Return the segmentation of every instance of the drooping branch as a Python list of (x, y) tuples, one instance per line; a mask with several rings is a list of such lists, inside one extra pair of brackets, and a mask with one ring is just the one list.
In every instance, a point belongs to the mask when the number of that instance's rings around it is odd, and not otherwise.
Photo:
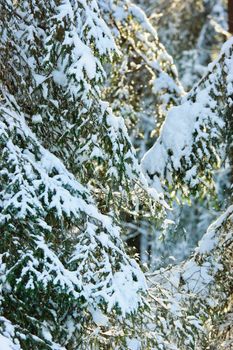
[[(216, 61), (209, 65), (209, 71), (184, 99), (182, 104), (176, 107), (171, 108), (168, 113), (160, 132), (160, 136), (154, 145), (145, 155), (142, 161), (142, 165), (145, 173), (151, 185), (161, 192), (167, 189), (174, 191), (181, 189), (185, 195), (190, 191), (202, 190), (212, 185), (212, 173), (213, 169), (218, 168), (221, 162), (220, 157), (229, 156), (226, 151), (230, 131), (229, 126), (231, 125), (233, 109), (233, 81), (232, 77), (233, 57), (233, 39), (229, 39), (223, 47), (220, 56)], [(223, 144), (226, 145), (224, 150)]]

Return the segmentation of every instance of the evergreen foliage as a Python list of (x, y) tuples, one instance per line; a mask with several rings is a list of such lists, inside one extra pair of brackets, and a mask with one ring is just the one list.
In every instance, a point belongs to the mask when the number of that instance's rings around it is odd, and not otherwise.
[(116, 115), (123, 116), (125, 120), (129, 130), (132, 142), (138, 153), (140, 159), (152, 144), (156, 131), (163, 120), (166, 112), (170, 107), (179, 103), (184, 92), (182, 87), (178, 79), (177, 71), (172, 58), (158, 39), (157, 33), (144, 12), (137, 6), (128, 0), (106, 1), (99, 0), (99, 2), (107, 22), (110, 23), (112, 32), (115, 38), (117, 46), (120, 52), (118, 59), (111, 68), (107, 86), (105, 94), (111, 105)]
[[(233, 208), (231, 203), (232, 167), (233, 61), (233, 38), (222, 47), (219, 58), (208, 67), (208, 71), (189, 93), (185, 94), (172, 58), (166, 51), (172, 52), (172, 44), (166, 50), (146, 13), (128, 0), (0, 0), (0, 273), (0, 349), (13, 350), (155, 350), (205, 350), (215, 342), (221, 350), (231, 346), (225, 325), (231, 320)], [(174, 207), (174, 200), (207, 193), (214, 188), (213, 173), (225, 160), (229, 182), (225, 212), (209, 227), (196, 248), (185, 261), (151, 272), (139, 266), (137, 259), (131, 256), (123, 239), (136, 231), (150, 236), (152, 232), (163, 232), (169, 225), (173, 214), (169, 214), (158, 229), (158, 220), (169, 208), (164, 198)], [(195, 45), (197, 36), (206, 43), (208, 25), (202, 20), (189, 45)], [(202, 15), (204, 1), (197, 1), (197, 7)], [(186, 38), (191, 29), (187, 28), (180, 37)], [(188, 0), (185, 8), (192, 9)], [(221, 35), (227, 35), (221, 27)], [(141, 167), (138, 160), (143, 156)], [(154, 252), (151, 245), (151, 260)]]
[[(101, 86), (105, 78), (104, 63), (111, 60), (115, 47), (114, 41), (109, 29), (101, 17), (96, 1), (53, 1), (48, 5), (46, 1), (14, 1), (1, 2), (2, 24), (2, 44), (1, 62), (2, 82), (7, 86), (8, 90), (15, 98), (25, 116), (29, 127), (37, 134), (44, 146), (64, 161), (67, 167), (81, 182), (91, 185), (103, 211), (109, 211), (109, 200), (116, 201), (119, 197), (129, 199), (129, 189), (133, 190), (136, 183), (146, 187), (123, 120), (121, 116), (115, 117), (107, 103), (102, 100)], [(23, 88), (18, 90), (18, 83)]]
[[(227, 152), (227, 147), (229, 135), (229, 125), (231, 125), (233, 99), (232, 71), (233, 61), (233, 42), (231, 38), (224, 46), (218, 59), (209, 66), (209, 71), (184, 99), (181, 105), (173, 108), (169, 111), (165, 121), (161, 129), (160, 136), (153, 147), (147, 152), (142, 161), (145, 173), (147, 173), (150, 182), (159, 192), (171, 188), (173, 192), (179, 189), (187, 196), (189, 189), (206, 188), (207, 184), (211, 187), (212, 181), (213, 169), (219, 167), (221, 155), (230, 156)], [(173, 136), (173, 129), (178, 127), (175, 138)]]
[[(0, 229), (2, 234), (1, 243), (1, 310), (3, 317), (12, 323), (15, 329), (15, 336), (20, 342), (22, 349), (32, 348), (45, 349), (59, 349), (65, 346), (76, 348), (83, 340), (85, 332), (94, 325), (96, 314), (107, 314), (114, 309), (120, 315), (131, 314), (144, 304), (139, 292), (146, 289), (144, 278), (135, 261), (126, 256), (120, 236), (119, 228), (113, 223), (112, 219), (99, 213), (89, 191), (80, 184), (71, 173), (69, 173), (59, 159), (41, 146), (34, 134), (29, 129), (13, 98), (8, 95), (2, 100), (1, 109), (1, 203)], [(127, 289), (128, 302), (122, 297)]]

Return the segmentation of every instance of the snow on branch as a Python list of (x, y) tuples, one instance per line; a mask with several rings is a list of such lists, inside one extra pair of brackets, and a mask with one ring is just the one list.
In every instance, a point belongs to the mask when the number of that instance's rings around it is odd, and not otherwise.
[(205, 322), (214, 313), (222, 315), (223, 306), (227, 301), (232, 291), (232, 279), (230, 276), (232, 265), (233, 229), (233, 206), (230, 206), (214, 223), (210, 225), (206, 233), (200, 241), (192, 257), (178, 265), (156, 271), (148, 276), (150, 283), (150, 288), (149, 292), (151, 299), (151, 307), (154, 312), (154, 318), (155, 330), (160, 336), (160, 345), (159, 349), (177, 349), (182, 350), (193, 349), (193, 345), (199, 343), (203, 346), (206, 336)]
[[(36, 137), (28, 127), (12, 96), (7, 95), (8, 101), (2, 100), (0, 108), (0, 131), (1, 157), (0, 170), (1, 180), (0, 203), (0, 230), (2, 234), (1, 244), (3, 264), (0, 272), (4, 298), (13, 293), (12, 303), (21, 298), (21, 290), (24, 290), (37, 306), (41, 303), (41, 296), (49, 295), (56, 303), (61, 297), (73, 304), (73, 321), (75, 317), (75, 310), (84, 308), (93, 318), (95, 323), (96, 312), (102, 308), (105, 313), (109, 314), (115, 308), (119, 314), (125, 316), (134, 312), (143, 304), (143, 294), (147, 288), (143, 274), (135, 261), (127, 256), (120, 235), (120, 229), (111, 218), (100, 213), (97, 208), (88, 190), (79, 183), (76, 179), (65, 167), (59, 159), (41, 146)], [(25, 320), (33, 315), (29, 311)], [(68, 244), (64, 252), (63, 244)], [(50, 306), (43, 301), (45, 308)]]
[(110, 102), (114, 112), (117, 115), (123, 116), (127, 125), (133, 144), (141, 158), (151, 146), (153, 141), (152, 135), (156, 130), (156, 125), (160, 125), (164, 118), (165, 113), (171, 106), (179, 104), (184, 92), (182, 87), (178, 79), (178, 74), (172, 58), (168, 53), (157, 36), (157, 32), (142, 9), (131, 2), (127, 0), (110, 0), (106, 1), (98, 0), (100, 7), (107, 22), (111, 25), (111, 29), (115, 39), (116, 44), (121, 54), (117, 58), (111, 67), (107, 86), (105, 90), (106, 99)]
[(170, 109), (160, 131), (160, 136), (153, 146), (144, 156), (142, 160), (142, 166), (150, 184), (159, 192), (163, 192), (166, 189), (174, 190), (181, 189), (185, 195), (189, 189), (194, 189), (207, 183), (211, 183), (211, 171), (215, 168), (219, 166), (220, 158), (224, 151), (223, 142), (226, 137), (227, 130), (233, 110), (233, 39), (231, 38), (223, 47), (219, 57), (216, 61), (209, 65), (209, 71), (195, 87), (184, 98), (182, 104), (176, 107)]

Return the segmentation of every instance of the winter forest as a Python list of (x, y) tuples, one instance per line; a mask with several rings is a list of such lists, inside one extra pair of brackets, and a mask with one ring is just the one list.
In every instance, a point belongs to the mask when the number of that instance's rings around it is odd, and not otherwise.
[(233, 88), (233, 0), (0, 0), (0, 350), (233, 350)]

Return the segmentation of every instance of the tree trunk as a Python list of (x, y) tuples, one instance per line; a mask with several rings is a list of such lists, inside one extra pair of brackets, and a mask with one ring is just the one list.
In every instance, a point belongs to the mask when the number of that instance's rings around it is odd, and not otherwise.
[(233, 34), (233, 0), (228, 0), (228, 18), (229, 32)]

